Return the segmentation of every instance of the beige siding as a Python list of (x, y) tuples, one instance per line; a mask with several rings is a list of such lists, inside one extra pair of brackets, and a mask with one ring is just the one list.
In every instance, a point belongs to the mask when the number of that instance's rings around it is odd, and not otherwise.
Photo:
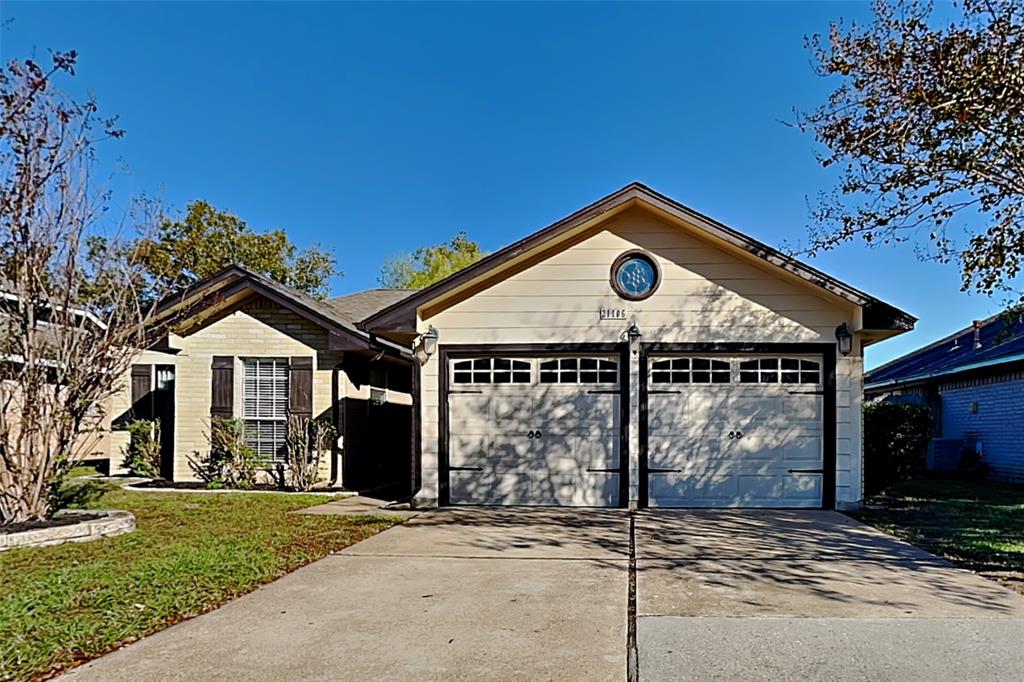
[[(428, 323), (439, 329), (441, 344), (580, 343), (616, 343), (632, 319), (636, 321), (645, 342), (835, 342), (834, 329), (841, 323), (855, 324), (855, 307), (797, 281), (770, 266), (757, 264), (667, 223), (642, 208), (633, 208), (609, 220), (592, 236), (421, 321), (423, 330)], [(837, 500), (850, 502), (860, 498), (860, 419), (862, 358), (840, 358), (837, 369), (838, 408), (837, 445)], [(619, 298), (609, 284), (611, 262), (623, 252), (638, 247), (655, 255), (663, 274), (659, 289), (647, 300), (632, 303)], [(438, 363), (435, 355), (421, 370), (422, 394), (423, 500), (436, 498), (438, 423)], [(600, 308), (626, 309), (628, 320), (599, 321)], [(631, 434), (631, 452), (636, 452), (635, 434)]]

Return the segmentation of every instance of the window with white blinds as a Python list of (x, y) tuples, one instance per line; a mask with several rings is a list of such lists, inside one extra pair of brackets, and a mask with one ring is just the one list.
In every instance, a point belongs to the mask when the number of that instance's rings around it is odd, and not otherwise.
[(243, 413), (246, 441), (261, 458), (270, 461), (283, 461), (285, 457), (288, 397), (289, 362), (287, 358), (243, 358)]

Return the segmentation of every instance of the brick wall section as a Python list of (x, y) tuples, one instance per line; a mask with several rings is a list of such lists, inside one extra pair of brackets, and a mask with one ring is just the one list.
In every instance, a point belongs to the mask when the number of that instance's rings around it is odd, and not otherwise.
[[(207, 438), (210, 420), (211, 382), (211, 364), (213, 355), (277, 357), (313, 356), (313, 417), (330, 416), (332, 369), (341, 359), (341, 353), (328, 350), (328, 333), (321, 328), (265, 299), (257, 298), (237, 310), (183, 339), (183, 348), (174, 359), (176, 369), (175, 480), (189, 480), (194, 478), (187, 457), (195, 451), (203, 451), (208, 447)], [(241, 365), (235, 368), (235, 414), (239, 416), (241, 407)]]
[[(979, 385), (955, 388), (941, 387), (942, 426), (944, 438), (961, 438), (966, 434), (976, 434), (983, 444), (984, 455), (993, 476), (1024, 480), (1024, 378)], [(977, 413), (972, 413), (971, 404), (977, 402)]]

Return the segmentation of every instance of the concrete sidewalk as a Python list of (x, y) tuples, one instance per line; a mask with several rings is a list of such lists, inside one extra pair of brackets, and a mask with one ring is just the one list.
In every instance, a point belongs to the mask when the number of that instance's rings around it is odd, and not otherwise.
[(424, 680), (622, 680), (625, 674), (628, 537), (628, 515), (616, 510), (459, 509), (428, 512), (328, 558), (316, 562), (208, 614), (170, 628), (68, 673), (75, 680), (362, 680), (402, 678)]

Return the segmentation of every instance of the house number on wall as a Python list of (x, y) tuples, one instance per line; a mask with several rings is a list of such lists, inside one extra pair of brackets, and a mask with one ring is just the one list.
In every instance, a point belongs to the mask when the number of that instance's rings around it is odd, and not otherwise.
[(627, 313), (626, 309), (618, 308), (600, 308), (600, 320), (627, 320)]

